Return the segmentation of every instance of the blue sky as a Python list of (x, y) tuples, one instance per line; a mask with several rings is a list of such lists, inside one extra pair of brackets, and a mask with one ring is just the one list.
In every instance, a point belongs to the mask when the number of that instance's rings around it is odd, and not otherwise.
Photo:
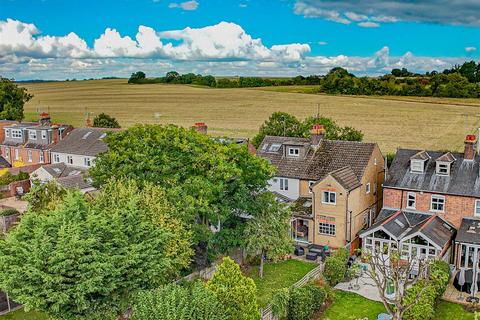
[[(52, 78), (56, 79), (110, 76), (127, 76), (137, 69), (145, 69), (149, 75), (160, 75), (171, 69), (187, 72), (211, 73), (217, 75), (289, 75), (323, 73), (338, 65), (346, 67), (356, 74), (382, 74), (394, 67), (406, 67), (414, 71), (438, 70), (468, 59), (478, 59), (480, 47), (480, 1), (464, 0), (449, 1), (445, 0), (408, 1), (388, 0), (329, 0), (240, 0), (102, 0), (0, 0), (0, 75), (19, 79)], [(139, 33), (143, 40), (138, 40)]]

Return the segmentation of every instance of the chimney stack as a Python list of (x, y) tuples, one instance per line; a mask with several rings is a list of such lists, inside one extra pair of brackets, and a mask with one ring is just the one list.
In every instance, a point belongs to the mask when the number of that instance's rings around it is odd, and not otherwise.
[(196, 123), (195, 123), (194, 127), (193, 127), (196, 132), (203, 134), (207, 134), (207, 125), (203, 122), (198, 122)]
[(475, 153), (476, 137), (475, 135), (467, 135), (465, 140), (465, 144), (464, 159), (467, 160), (474, 160), (476, 152)]
[(319, 124), (314, 124), (311, 130), (311, 144), (314, 146), (318, 146), (320, 143), (322, 139), (323, 141), (325, 134), (325, 128), (324, 126)]
[(39, 116), (39, 124), (43, 126), (47, 126), (51, 124), (51, 118), (49, 114), (50, 113), (42, 112)]
[(54, 144), (58, 143), (59, 139), (60, 141), (59, 132), (59, 127), (57, 125), (53, 125), (51, 129), (52, 129), (52, 143)]

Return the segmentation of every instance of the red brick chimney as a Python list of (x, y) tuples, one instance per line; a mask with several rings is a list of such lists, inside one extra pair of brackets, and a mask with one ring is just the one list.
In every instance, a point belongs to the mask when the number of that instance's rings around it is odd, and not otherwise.
[(320, 145), (321, 139), (322, 141), (325, 135), (325, 128), (324, 126), (319, 124), (314, 124), (311, 130), (311, 144), (314, 146)]
[(59, 133), (59, 129), (57, 125), (53, 125), (51, 129), (52, 129), (52, 143), (54, 144), (58, 143), (59, 139), (60, 141)]
[(474, 160), (475, 156), (476, 135), (467, 135), (465, 140), (464, 159), (467, 160)]
[(49, 114), (50, 113), (42, 112), (39, 116), (39, 124), (43, 126), (50, 125), (51, 123), (51, 118)]
[(193, 128), (199, 133), (203, 134), (207, 134), (207, 129), (208, 129), (207, 125), (203, 122), (196, 122)]

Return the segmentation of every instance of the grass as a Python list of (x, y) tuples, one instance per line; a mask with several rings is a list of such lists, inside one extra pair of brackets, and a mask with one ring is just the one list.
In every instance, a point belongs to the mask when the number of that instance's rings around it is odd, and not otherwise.
[(49, 319), (47, 316), (40, 313), (31, 311), (26, 313), (22, 308), (18, 310), (3, 316), (0, 316), (0, 320), (45, 320)]
[(318, 264), (305, 262), (293, 259), (288, 260), (277, 263), (269, 263), (264, 266), (264, 277), (260, 278), (258, 275), (258, 267), (251, 268), (246, 274), (253, 279), (257, 286), (257, 300), (261, 308), (268, 305), (273, 293), (277, 290), (283, 288), (287, 288), (303, 278), (303, 276), (316, 267)]
[[(331, 306), (322, 314), (318, 320), (334, 320), (339, 319), (352, 320), (361, 319), (376, 320), (379, 313), (385, 313), (385, 309), (382, 303), (375, 301), (369, 300), (357, 294), (343, 291), (336, 291), (335, 294), (336, 295), (335, 300)], [(461, 305), (456, 304), (444, 301), (441, 301), (437, 306), (435, 315), (433, 319), (438, 320), (448, 320), (452, 319), (465, 320), (474, 320), (474, 314), (466, 312)]]
[[(207, 122), (211, 134), (241, 137), (253, 137), (262, 123), (275, 111), (283, 111), (291, 113), (301, 118), (317, 114), (317, 105), (321, 114), (334, 118), (340, 125), (356, 127), (364, 132), (366, 141), (378, 143), (384, 153), (395, 151), (397, 147), (412, 148), (462, 150), (465, 133), (470, 132), (479, 124), (477, 116), (480, 110), (480, 99), (452, 99), (409, 97), (332, 96), (321, 94), (306, 94), (301, 92), (315, 91), (315, 86), (304, 87), (300, 86), (284, 87), (216, 89), (195, 86), (158, 84), (144, 85), (128, 85), (125, 79), (23, 84), (35, 96), (25, 107), (27, 119), (35, 119), (37, 110), (50, 111), (54, 121), (71, 123), (76, 126), (84, 125), (85, 111), (97, 114), (105, 112), (116, 117), (122, 126), (129, 126), (138, 123), (171, 123), (186, 127), (192, 126), (194, 122)], [(465, 118), (464, 113), (470, 116)]]

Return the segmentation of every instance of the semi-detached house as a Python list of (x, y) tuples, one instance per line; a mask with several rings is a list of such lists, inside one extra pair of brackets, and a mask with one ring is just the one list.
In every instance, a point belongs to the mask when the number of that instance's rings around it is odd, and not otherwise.
[(361, 234), (363, 247), (376, 253), (389, 254), (393, 246), (397, 246), (401, 243), (402, 254), (418, 257), (440, 258), (461, 268), (471, 269), (476, 263), (480, 268), (480, 159), (476, 150), (477, 141), (473, 134), (466, 137), (464, 153), (402, 149), (398, 150), (394, 160), (389, 169), (383, 191), (383, 208), (374, 225)]
[(293, 211), (292, 228), (292, 236), (298, 244), (326, 245), (336, 248), (352, 244), (352, 248), (358, 246), (358, 232), (372, 224), (382, 200), (381, 186), (384, 178), (384, 160), (379, 148), (375, 143), (367, 143), (347, 141), (333, 141), (324, 139), (324, 127), (316, 124), (311, 133), (311, 138), (282, 137), (278, 136), (266, 136), (257, 150), (257, 155), (266, 159), (277, 168), (277, 173), (269, 182), (269, 190), (276, 194), (279, 201), (288, 202)]

